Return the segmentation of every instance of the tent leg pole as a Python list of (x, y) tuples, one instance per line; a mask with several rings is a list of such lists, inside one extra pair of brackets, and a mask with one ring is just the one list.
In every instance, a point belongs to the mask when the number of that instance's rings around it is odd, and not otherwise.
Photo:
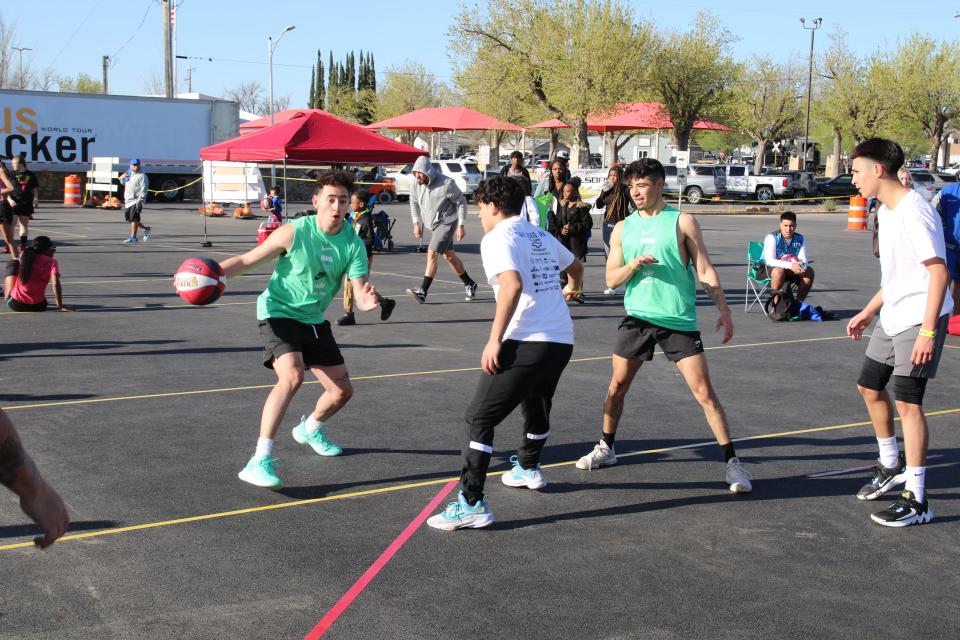
[(284, 206), (286, 206), (287, 200), (287, 170), (286, 165), (285, 158), (284, 156), (283, 163), (283, 182)]
[(203, 239), (200, 243), (200, 246), (204, 248), (209, 248), (213, 246), (212, 242), (208, 240), (207, 233), (207, 217), (206, 210), (207, 203), (204, 199), (202, 202), (204, 211), (202, 212), (203, 222)]

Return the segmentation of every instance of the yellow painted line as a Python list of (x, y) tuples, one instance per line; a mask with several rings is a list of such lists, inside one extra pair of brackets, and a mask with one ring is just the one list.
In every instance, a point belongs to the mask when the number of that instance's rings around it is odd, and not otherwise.
[[(99, 537), (176, 525), (237, 516), (281, 509), (402, 491), (423, 487), (444, 484), (459, 479), (459, 475), (436, 479), (351, 492), (317, 498), (305, 499), (166, 520), (67, 535), (61, 538), (58, 542), (62, 542)], [(871, 425), (870, 420), (836, 425), (824, 426), (735, 438), (734, 442), (768, 439), (866, 426)], [(714, 445), (716, 441), (710, 440), (696, 443), (636, 451), (619, 455), (620, 458), (669, 452)], [(33, 547), (35, 543), (31, 541), (0, 545), (0, 551)], [(956, 408), (925, 413), (928, 418), (960, 413), (960, 408)], [(576, 460), (543, 465), (543, 468), (555, 468), (574, 465)], [(508, 469), (488, 473), (488, 477), (503, 476)]]
[[(255, 385), (170, 392), (136, 395), (53, 402), (2, 407), (6, 411), (67, 406), (150, 399), (201, 395), (272, 388), (275, 384)], [(379, 374), (351, 377), (352, 381), (378, 380), (394, 378), (423, 376), (480, 371), (479, 367), (460, 368)], [(768, 346), (841, 339), (847, 336), (803, 339), (708, 347), (704, 350), (712, 350)], [(611, 356), (595, 356), (571, 359), (571, 363), (611, 360)], [(319, 380), (304, 381), (304, 385), (320, 384)]]

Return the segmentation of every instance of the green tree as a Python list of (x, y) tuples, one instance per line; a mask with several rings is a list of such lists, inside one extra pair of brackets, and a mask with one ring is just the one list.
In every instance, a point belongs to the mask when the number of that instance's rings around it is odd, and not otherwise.
[(316, 69), (315, 65), (311, 68), (310, 81), (310, 85), (308, 93), (308, 97), (307, 106), (310, 109), (316, 108), (316, 90), (315, 83)]
[(750, 62), (733, 92), (734, 116), (737, 128), (748, 136), (757, 144), (755, 171), (758, 175), (764, 163), (767, 146), (770, 142), (796, 131), (802, 120), (801, 98), (803, 94), (801, 73), (796, 66), (775, 63), (767, 56), (755, 56)]
[(64, 76), (58, 79), (59, 92), (68, 93), (82, 93), (97, 94), (102, 93), (103, 86), (101, 80), (96, 80), (91, 76), (85, 73), (81, 73), (75, 78)]
[(847, 33), (839, 30), (830, 34), (831, 44), (818, 65), (822, 81), (817, 83), (813, 112), (820, 123), (829, 125), (832, 136), (832, 164), (826, 168), (828, 175), (835, 175), (840, 172), (839, 161), (844, 151), (843, 138), (849, 135), (854, 145), (871, 136), (879, 135), (890, 122), (893, 109), (894, 96), (889, 65), (878, 54), (864, 60), (853, 54), (846, 45)]
[[(582, 152), (580, 166), (589, 165), (586, 114), (610, 111), (618, 103), (638, 98), (644, 92), (644, 71), (651, 45), (655, 42), (652, 23), (634, 21), (633, 10), (620, 0), (489, 0), (485, 6), (463, 9), (450, 31), (451, 48), (459, 67), (485, 78), (501, 78), (504, 85), (534, 98), (546, 112), (570, 125)], [(630, 53), (625, 65), (624, 52)]]
[[(376, 118), (380, 120), (403, 114), (420, 108), (441, 106), (444, 85), (436, 80), (420, 62), (407, 61), (400, 65), (388, 68), (384, 74), (385, 78), (381, 89), (377, 94)], [(401, 132), (402, 140), (409, 144), (414, 140), (415, 132)]]
[(960, 45), (956, 40), (939, 42), (927, 36), (916, 34), (901, 44), (889, 60), (897, 97), (895, 107), (899, 115), (904, 121), (918, 125), (927, 138), (932, 169), (937, 169), (940, 148), (949, 132), (951, 123), (956, 121), (960, 115)]
[(733, 89), (741, 72), (741, 67), (733, 61), (729, 48), (737, 38), (725, 28), (717, 17), (701, 11), (695, 17), (688, 31), (684, 33), (671, 33), (664, 37), (654, 54), (650, 64), (651, 80), (658, 98), (673, 123), (673, 135), (679, 150), (687, 150), (694, 123), (698, 120), (707, 119), (723, 122), (730, 115)]
[(315, 77), (314, 108), (321, 109), (325, 109), (326, 99), (324, 81), (324, 68), (321, 54), (318, 48), (317, 55), (317, 59)]

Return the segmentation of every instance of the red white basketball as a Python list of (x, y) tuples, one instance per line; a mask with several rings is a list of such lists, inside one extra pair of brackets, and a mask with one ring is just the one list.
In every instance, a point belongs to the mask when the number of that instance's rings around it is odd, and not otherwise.
[(792, 254), (787, 253), (780, 257), (780, 260), (790, 262), (799, 262), (799, 258)]
[(225, 286), (225, 275), (219, 264), (214, 260), (204, 257), (194, 257), (186, 260), (181, 264), (174, 276), (174, 286), (181, 298), (188, 303), (194, 305), (205, 305), (215, 302), (223, 293)]

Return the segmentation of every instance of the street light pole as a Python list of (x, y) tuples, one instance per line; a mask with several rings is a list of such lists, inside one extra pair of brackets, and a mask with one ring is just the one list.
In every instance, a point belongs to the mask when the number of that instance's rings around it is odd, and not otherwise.
[(807, 171), (807, 158), (809, 143), (810, 113), (811, 109), (812, 79), (812, 72), (815, 31), (820, 28), (822, 22), (822, 18), (815, 18), (812, 22), (812, 27), (807, 27), (805, 23), (805, 19), (801, 17), (800, 21), (803, 28), (811, 32), (809, 61), (808, 82), (807, 98), (806, 121), (803, 148), (803, 164), (801, 170)]
[(11, 47), (12, 50), (18, 51), (19, 57), (18, 67), (19, 85), (19, 89), (26, 89), (25, 84), (23, 76), (22, 65), (22, 55), (24, 51), (32, 51), (32, 48), (24, 47)]
[[(270, 118), (270, 125), (273, 126), (274, 122), (274, 107), (273, 84), (272, 61), (274, 48), (278, 45), (284, 34), (296, 28), (293, 24), (285, 28), (274, 41), (272, 37), (268, 37), (268, 106)], [(275, 164), (272, 165), (271, 174), (272, 179), (271, 186), (275, 185), (276, 179)]]

